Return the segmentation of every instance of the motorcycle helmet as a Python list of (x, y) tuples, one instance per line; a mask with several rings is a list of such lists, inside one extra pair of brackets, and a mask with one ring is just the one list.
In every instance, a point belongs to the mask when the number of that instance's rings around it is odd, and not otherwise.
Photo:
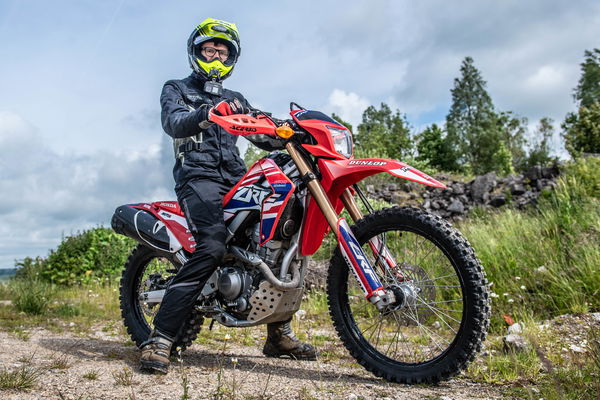
[[(235, 24), (211, 18), (208, 18), (198, 25), (189, 37), (187, 45), (189, 62), (191, 67), (196, 73), (209, 80), (213, 80), (220, 81), (230, 76), (236, 63), (241, 51), (239, 36), (237, 28)], [(209, 62), (203, 55), (201, 51), (202, 44), (209, 41), (225, 44), (229, 50), (229, 56), (224, 62), (217, 58)]]

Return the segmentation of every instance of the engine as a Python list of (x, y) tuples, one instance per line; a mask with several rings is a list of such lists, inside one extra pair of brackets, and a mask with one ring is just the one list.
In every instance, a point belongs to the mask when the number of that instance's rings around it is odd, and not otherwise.
[(216, 281), (216, 287), (227, 307), (238, 313), (242, 313), (249, 308), (249, 299), (255, 289), (253, 285), (254, 277), (242, 267), (234, 266), (227, 266), (220, 269)]

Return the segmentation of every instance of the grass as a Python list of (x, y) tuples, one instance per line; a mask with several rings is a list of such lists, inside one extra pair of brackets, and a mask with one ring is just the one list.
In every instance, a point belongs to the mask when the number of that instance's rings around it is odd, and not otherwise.
[(21, 390), (34, 388), (42, 371), (39, 369), (28, 365), (25, 365), (13, 370), (4, 369), (0, 370), (0, 390), (8, 390), (12, 389), (17, 390)]
[(72, 360), (68, 355), (63, 353), (64, 354), (53, 354), (48, 365), (49, 370), (50, 369), (57, 369), (62, 370), (69, 369), (72, 365)]
[(578, 313), (600, 310), (600, 237), (600, 173), (600, 159), (588, 159), (567, 167), (554, 192), (545, 194), (541, 200), (538, 208), (523, 212), (507, 209), (497, 213), (488, 213), (460, 224), (458, 228), (470, 241), (485, 268), (488, 278), (492, 282), (493, 304), (492, 327), (497, 330), (503, 326), (502, 316), (508, 314), (520, 320), (529, 318), (544, 319), (566, 313)]
[(97, 371), (91, 371), (81, 376), (83, 377), (83, 378), (88, 380), (93, 381), (97, 380), (99, 377), (99, 375)]
[(131, 386), (134, 384), (133, 377), (133, 372), (130, 368), (126, 367), (125, 367), (121, 370), (113, 371), (112, 376), (115, 382), (115, 384), (122, 386)]
[[(69, 331), (79, 334), (87, 334), (93, 332), (94, 325), (101, 321), (108, 321), (113, 322), (110, 334), (119, 334), (122, 330), (118, 300), (118, 287), (116, 282), (105, 284), (92, 284), (84, 286), (65, 287), (61, 286), (48, 286), (44, 283), (36, 280), (30, 281), (11, 281), (8, 285), (13, 301), (13, 306), (0, 306), (0, 328), (6, 330), (27, 341), (29, 329), (41, 326), (56, 332)], [(39, 293), (45, 291), (50, 294), (43, 301), (43, 305), (37, 304), (36, 301), (42, 301), (32, 296), (21, 294), (30, 290)], [(23, 302), (26, 306), (21, 306), (18, 299), (29, 299)], [(25, 310), (36, 310), (36, 312), (25, 312)]]

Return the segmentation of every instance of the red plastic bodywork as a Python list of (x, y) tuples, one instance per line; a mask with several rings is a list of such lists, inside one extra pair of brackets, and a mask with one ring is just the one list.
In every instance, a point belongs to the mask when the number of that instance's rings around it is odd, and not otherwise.
[(215, 114), (211, 111), (209, 114), (209, 120), (218, 124), (229, 133), (237, 135), (250, 135), (257, 134), (276, 135), (276, 125), (268, 117), (261, 115), (254, 117), (243, 114), (238, 114), (226, 116), (220, 116)]
[[(309, 132), (315, 139), (318, 144), (302, 144), (302, 147), (318, 159), (318, 167), (322, 176), (321, 183), (335, 211), (339, 214), (343, 208), (340, 198), (345, 189), (367, 177), (382, 172), (386, 172), (398, 177), (438, 188), (445, 188), (445, 185), (400, 161), (387, 159), (348, 159), (336, 152), (328, 126), (340, 129), (346, 129), (341, 124), (315, 119), (299, 119), (298, 115), (307, 110), (294, 110), (289, 113), (297, 124)], [(312, 255), (318, 250), (326, 233), (330, 229), (321, 211), (315, 201), (310, 197), (307, 207), (300, 240), (300, 251), (303, 256)], [(275, 135), (276, 126), (270, 119), (264, 116), (252, 117), (245, 115), (220, 116), (210, 113), (209, 119), (224, 128), (227, 132), (238, 135), (262, 134)], [(227, 200), (244, 179), (226, 196)]]
[[(398, 177), (410, 180), (430, 186), (441, 188), (445, 188), (445, 185), (400, 161), (387, 159), (351, 159), (337, 160), (319, 159), (318, 166), (322, 176), (321, 183), (337, 214), (342, 211), (343, 205), (340, 198), (345, 189), (367, 177), (382, 172), (386, 172)], [(330, 229), (321, 211), (312, 197), (309, 201), (300, 240), (300, 251), (303, 256), (312, 255), (318, 250), (326, 233)]]
[(338, 129), (348, 130), (345, 126), (338, 124), (315, 119), (306, 119), (300, 120), (297, 118), (297, 114), (306, 110), (294, 110), (290, 113), (296, 123), (297, 123), (305, 129), (314, 137), (318, 144), (314, 145), (308, 144), (302, 144), (302, 147), (309, 151), (312, 155), (319, 157), (325, 157), (337, 159), (345, 158), (336, 152), (331, 135), (331, 134), (327, 128), (329, 126)]
[[(261, 205), (261, 236), (259, 246), (264, 245), (267, 241), (271, 240), (275, 232), (275, 228), (291, 196), (295, 190), (295, 186), (292, 181), (288, 178), (274, 161), (268, 158), (264, 158), (256, 161), (255, 163), (235, 186), (226, 194), (223, 200), (224, 207), (230, 202), (234, 195), (240, 188), (251, 185), (258, 181), (263, 174), (271, 187), (272, 193), (264, 199)], [(280, 193), (281, 185), (288, 185), (282, 193)], [(226, 207), (224, 212), (227, 213)], [(225, 215), (226, 220), (229, 218)]]
[(188, 228), (184, 214), (177, 201), (158, 201), (160, 202), (146, 203), (142, 203), (131, 206), (149, 212), (165, 224), (167, 228), (177, 239), (186, 251), (191, 252), (195, 250), (196, 243), (194, 238)]

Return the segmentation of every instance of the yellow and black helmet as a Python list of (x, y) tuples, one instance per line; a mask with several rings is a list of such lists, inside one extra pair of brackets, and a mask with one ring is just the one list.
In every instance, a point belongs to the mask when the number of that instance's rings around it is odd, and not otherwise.
[[(235, 24), (211, 18), (208, 18), (197, 26), (188, 39), (188, 56), (190, 65), (195, 72), (208, 79), (214, 79), (220, 81), (230, 76), (240, 54), (241, 50), (238, 30)], [(220, 59), (215, 59), (209, 62), (201, 53), (201, 48), (202, 44), (210, 41), (227, 45), (229, 50), (229, 56), (223, 63)]]

